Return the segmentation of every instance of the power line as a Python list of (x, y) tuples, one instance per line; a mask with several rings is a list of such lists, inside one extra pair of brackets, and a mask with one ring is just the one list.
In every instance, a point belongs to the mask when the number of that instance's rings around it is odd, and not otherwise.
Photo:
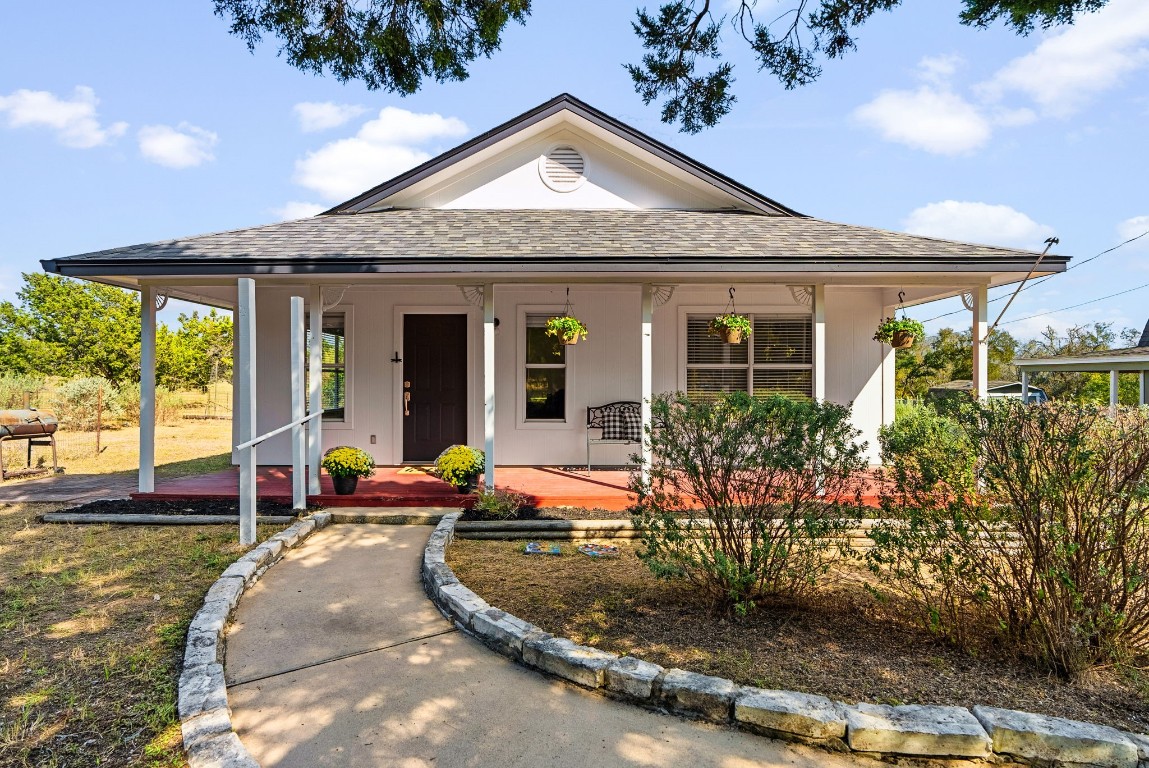
[(1001, 325), (1006, 325), (1052, 314), (1077, 308), (1102, 301), (1139, 290), (1149, 287), (1149, 282), (1139, 286), (1077, 304), (1055, 310), (1039, 313), (1025, 317), (1001, 323)]
[[(1064, 272), (1068, 272), (1073, 270), (1133, 242), (1149, 235), (1149, 229), (1135, 236), (1079, 262), (1070, 265)], [(1020, 293), (1040, 285), (1064, 273), (1056, 273), (1046, 276), (1022, 288), (1018, 293)], [(921, 322), (926, 323), (950, 316), (962, 313), (966, 310), (954, 310)], [(989, 299), (989, 304), (1005, 298), (1009, 294), (1003, 294)]]

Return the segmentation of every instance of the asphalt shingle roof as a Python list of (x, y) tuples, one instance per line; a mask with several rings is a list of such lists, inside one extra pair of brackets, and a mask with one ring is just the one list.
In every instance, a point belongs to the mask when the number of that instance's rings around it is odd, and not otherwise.
[[(151, 262), (170, 262), (192, 267), (210, 264), (218, 266), (252, 261), (281, 263), (295, 260), (396, 262), (551, 261), (578, 260), (639, 263), (648, 262), (750, 261), (773, 262), (876, 262), (923, 261), (968, 264), (1010, 261), (1033, 262), (1036, 252), (948, 241), (808, 218), (714, 211), (630, 210), (478, 210), (402, 209), (360, 214), (326, 215), (283, 223), (92, 252), (55, 260), (56, 266)], [(1067, 259), (1053, 256), (1045, 261), (1051, 266)]]

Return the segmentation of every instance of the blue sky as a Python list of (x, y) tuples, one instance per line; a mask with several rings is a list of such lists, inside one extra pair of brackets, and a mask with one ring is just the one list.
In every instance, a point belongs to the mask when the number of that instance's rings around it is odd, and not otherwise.
[[(205, 0), (164, 3), (124, 0), (114, 3), (16, 4), (6, 9), (0, 39), (0, 276), (0, 299), (12, 299), (23, 271), (39, 270), (38, 259), (276, 221), (340, 201), (565, 90), (803, 213), (843, 222), (1035, 249), (1051, 234), (1061, 238), (1058, 250), (1083, 260), (1149, 229), (1149, 89), (1149, 2), (1121, 0), (1069, 27), (1021, 38), (1002, 28), (975, 30), (957, 24), (958, 1), (915, 3), (876, 18), (858, 31), (859, 50), (827, 64), (819, 82), (789, 93), (761, 74), (729, 33), (739, 102), (718, 127), (691, 137), (659, 122), (657, 105), (643, 106), (621, 65), (642, 55), (629, 26), (634, 6), (610, 1), (542, 2), (524, 27), (508, 27), (502, 51), (474, 65), (467, 82), (429, 85), (407, 99), (298, 72), (277, 57), (274, 40), (249, 53)], [(1020, 295), (1002, 327), (1025, 338), (1045, 327), (1100, 321), (1141, 328), (1149, 315), (1149, 287), (1054, 315), (1032, 316), (1149, 283), (1149, 236)], [(913, 309), (922, 320), (956, 309), (953, 301)], [(969, 316), (960, 313), (930, 325), (964, 325)]]

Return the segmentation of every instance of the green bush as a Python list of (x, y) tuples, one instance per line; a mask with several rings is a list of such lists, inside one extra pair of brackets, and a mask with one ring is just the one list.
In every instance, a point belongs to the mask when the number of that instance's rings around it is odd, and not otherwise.
[(925, 405), (905, 405), (898, 408), (896, 421), (879, 429), (879, 440), (883, 461), (895, 481), (903, 481), (911, 475), (928, 485), (954, 480), (948, 475), (958, 473), (958, 483), (963, 486), (967, 485), (974, 469), (974, 450), (957, 422)]
[(28, 407), (35, 408), (40, 407), (39, 399), (43, 392), (45, 383), (43, 378), (38, 376), (21, 374), (8, 374), (0, 376), (0, 409), (24, 409), (26, 396)]
[(844, 532), (860, 520), (859, 471), (867, 466), (847, 406), (734, 393), (703, 401), (680, 394), (656, 396), (652, 402), (652, 422), (658, 426), (645, 436), (654, 455), (646, 483), (636, 471), (630, 485), (640, 498), (632, 516), (644, 532), (642, 558), (657, 576), (683, 576), (708, 596), (717, 610), (747, 612), (763, 596), (797, 596), (811, 589), (849, 549)]
[(56, 388), (52, 403), (52, 409), (59, 421), (62, 428), (81, 431), (93, 431), (96, 427), (98, 409), (102, 426), (117, 424), (123, 417), (123, 411), (119, 399), (119, 391), (108, 380), (101, 377), (74, 378)]
[(435, 474), (445, 482), (457, 488), (464, 487), (473, 484), (479, 475), (483, 472), (485, 465), (485, 453), (481, 450), (462, 445), (453, 445), (442, 452), (435, 461)]
[[(962, 644), (984, 641), (987, 630), (1011, 648), (1070, 678), (1090, 667), (1149, 652), (1149, 410), (1124, 408), (1112, 420), (1104, 409), (1061, 402), (1029, 407), (1014, 399), (986, 403), (970, 403), (945, 429), (933, 422), (883, 441), (884, 457), (893, 466), (892, 483), (883, 490), (883, 505), (899, 519), (885, 519), (871, 534), (877, 546), (869, 553), (870, 564), (883, 587), (915, 607), (931, 629)], [(952, 438), (977, 449), (978, 462), (947, 462), (944, 451), (923, 447), (925, 442)]]
[(478, 494), (473, 510), (476, 515), (484, 519), (503, 520), (514, 518), (525, 508), (529, 507), (529, 500), (526, 495), (518, 492), (500, 489), (484, 490)]

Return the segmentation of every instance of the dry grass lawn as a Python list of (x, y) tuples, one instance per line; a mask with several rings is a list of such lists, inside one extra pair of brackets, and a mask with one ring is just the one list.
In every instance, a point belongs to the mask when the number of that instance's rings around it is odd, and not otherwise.
[(575, 552), (576, 543), (563, 542), (564, 557), (522, 555), (523, 542), (457, 540), (448, 550), (448, 561), (460, 579), (491, 604), (557, 634), (612, 652), (632, 655), (663, 665), (734, 679), (741, 684), (822, 694), (838, 700), (893, 704), (922, 703), (967, 706), (986, 704), (1114, 725), (1149, 733), (1149, 683), (1135, 668), (1101, 670), (1089, 683), (1070, 684), (996, 652), (990, 643), (975, 653), (957, 650), (898, 616), (867, 593), (859, 579), (847, 580), (805, 608), (781, 604), (764, 605), (745, 620), (713, 616), (686, 583), (656, 580), (636, 555), (640, 542), (615, 541), (622, 551), (618, 560), (594, 560)]
[[(55, 508), (52, 504), (0, 506), (0, 765), (43, 768), (59, 766), (185, 766), (175, 706), (175, 694), (186, 629), (213, 580), (242, 553), (235, 526), (154, 527), (45, 525), (34, 522), (37, 515)], [(157, 445), (161, 476), (193, 473), (226, 467), (230, 422), (188, 421), (175, 427), (160, 427)], [(69, 473), (126, 471), (135, 467), (134, 428), (104, 434), (107, 450), (98, 457), (82, 453), (93, 434), (66, 435)], [(260, 527), (261, 541), (281, 527)]]

